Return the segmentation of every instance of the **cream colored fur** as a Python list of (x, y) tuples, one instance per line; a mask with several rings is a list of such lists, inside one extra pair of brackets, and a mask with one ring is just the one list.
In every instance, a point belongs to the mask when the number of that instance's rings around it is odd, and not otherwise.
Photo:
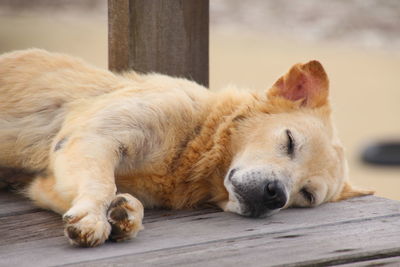
[[(287, 186), (288, 200), (285, 206), (313, 206), (371, 192), (353, 190), (347, 182), (344, 153), (331, 122), (327, 93), (328, 84), (326, 76), (319, 64), (296, 65), (288, 74), (280, 79), (268, 93), (252, 93), (231, 88), (214, 93), (191, 81), (157, 74), (140, 74), (131, 72), (119, 75), (90, 66), (78, 59), (37, 49), (6, 53), (0, 57), (0, 167), (34, 173), (36, 177), (26, 190), (28, 196), (38, 205), (62, 214), (66, 224), (66, 234), (72, 243), (83, 246), (94, 246), (103, 243), (108, 238), (123, 240), (135, 236), (142, 227), (143, 207), (192, 208), (207, 203), (214, 204), (227, 211), (243, 213), (227, 176), (228, 171), (238, 166), (244, 170), (259, 170), (265, 174), (272, 173)], [(284, 131), (291, 128), (299, 149), (297, 158), (287, 157), (280, 149), (288, 142)], [(300, 74), (310, 78), (310, 84), (300, 96), (286, 85), (298, 83)], [(305, 187), (312, 191), (314, 199), (310, 204), (301, 192)], [(130, 194), (116, 194), (117, 190)], [(243, 176), (236, 176), (242, 183)]]

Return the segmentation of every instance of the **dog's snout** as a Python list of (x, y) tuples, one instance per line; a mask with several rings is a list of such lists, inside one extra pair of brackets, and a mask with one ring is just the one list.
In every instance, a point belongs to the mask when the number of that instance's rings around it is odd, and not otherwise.
[(253, 217), (259, 217), (267, 214), (271, 214), (272, 211), (282, 208), (286, 205), (288, 199), (286, 187), (284, 183), (281, 180), (277, 179), (275, 174), (267, 173), (260, 171), (237, 170), (237, 168), (233, 168), (228, 172), (227, 181), (231, 183), (236, 197), (241, 206), (241, 214)]
[(228, 180), (230, 180), (231, 181), (233, 176), (238, 169), (236, 168), (232, 169), (231, 169), (228, 175)]
[(265, 188), (265, 193), (267, 198), (275, 198), (277, 194), (276, 182), (275, 184), (275, 182), (271, 182), (267, 184)]
[(264, 193), (264, 203), (266, 204), (267, 208), (272, 210), (282, 208), (286, 203), (287, 199), (284, 185), (279, 181), (275, 180), (275, 181), (268, 182), (265, 186)]

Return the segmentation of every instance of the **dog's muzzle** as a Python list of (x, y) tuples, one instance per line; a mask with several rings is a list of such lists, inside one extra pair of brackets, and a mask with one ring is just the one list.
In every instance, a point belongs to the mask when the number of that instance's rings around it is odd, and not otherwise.
[(253, 172), (241, 174), (245, 176), (245, 177), (239, 180), (231, 175), (229, 177), (233, 186), (233, 191), (241, 206), (241, 214), (245, 216), (258, 217), (267, 215), (284, 207), (288, 199), (285, 186), (281, 181), (273, 178), (274, 177), (267, 178), (260, 176), (259, 172), (254, 173)]

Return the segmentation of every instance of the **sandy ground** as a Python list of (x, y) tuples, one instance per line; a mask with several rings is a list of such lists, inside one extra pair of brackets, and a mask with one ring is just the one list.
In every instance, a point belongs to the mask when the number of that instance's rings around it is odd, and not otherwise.
[[(400, 138), (400, 55), (393, 50), (376, 50), (351, 46), (343, 46), (329, 42), (310, 43), (305, 41), (294, 40), (274, 34), (251, 33), (247, 30), (228, 30), (223, 27), (215, 27), (211, 35), (211, 61), (210, 66), (211, 86), (213, 90), (230, 83), (241, 87), (265, 90), (294, 63), (317, 59), (323, 63), (331, 79), (331, 94), (334, 105), (335, 119), (341, 137), (346, 148), (353, 182), (359, 186), (376, 190), (377, 195), (400, 200), (400, 168), (380, 168), (363, 165), (359, 160), (360, 149), (369, 141), (384, 138)], [(7, 51), (32, 47), (38, 47), (82, 57), (96, 66), (107, 67), (107, 29), (106, 14), (86, 18), (80, 15), (75, 17), (27, 15), (0, 15), (0, 53)]]

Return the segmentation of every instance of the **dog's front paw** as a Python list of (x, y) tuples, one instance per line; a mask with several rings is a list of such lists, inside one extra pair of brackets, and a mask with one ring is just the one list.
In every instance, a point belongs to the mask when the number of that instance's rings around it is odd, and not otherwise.
[(118, 194), (115, 199), (111, 203), (107, 213), (107, 217), (112, 227), (110, 239), (114, 241), (121, 241), (125, 240), (130, 239), (136, 236), (139, 231), (143, 229), (142, 222), (144, 210), (143, 206), (140, 201), (135, 198), (129, 194)]
[(65, 223), (65, 228), (64, 233), (68, 238), (71, 244), (83, 247), (92, 247), (97, 246), (105, 242), (109, 236), (111, 231), (111, 226), (107, 220), (104, 214), (100, 214), (85, 212), (78, 212), (71, 209), (71, 210), (64, 214), (63, 219)]

